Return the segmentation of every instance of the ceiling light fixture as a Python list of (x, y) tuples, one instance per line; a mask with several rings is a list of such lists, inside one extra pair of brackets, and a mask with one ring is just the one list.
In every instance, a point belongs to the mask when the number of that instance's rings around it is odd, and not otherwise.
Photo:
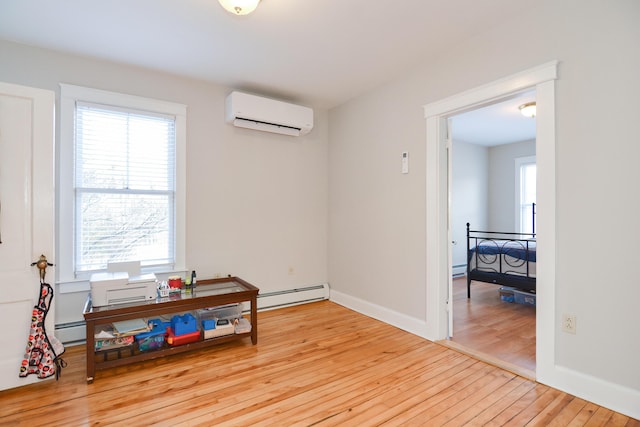
[(219, 0), (219, 2), (224, 9), (235, 15), (246, 15), (254, 11), (257, 7), (260, 1), (261, 0)]
[(536, 115), (536, 102), (530, 102), (519, 106), (519, 109), (523, 116), (530, 118), (534, 118)]

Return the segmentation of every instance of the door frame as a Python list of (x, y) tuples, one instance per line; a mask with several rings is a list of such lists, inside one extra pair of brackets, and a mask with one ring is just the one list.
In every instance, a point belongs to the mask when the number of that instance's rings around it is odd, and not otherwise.
[(424, 106), (426, 126), (426, 338), (436, 341), (447, 338), (450, 315), (448, 308), (449, 293), (447, 277), (451, 275), (450, 242), (448, 238), (449, 190), (447, 183), (448, 169), (446, 155), (447, 121), (451, 116), (482, 107), (510, 97), (526, 90), (535, 89), (538, 108), (536, 119), (537, 193), (538, 222), (537, 247), (539, 248), (537, 262), (536, 359), (536, 378), (540, 380), (552, 374), (554, 367), (555, 339), (555, 255), (556, 230), (555, 149), (555, 81), (557, 77), (558, 61), (552, 61)]

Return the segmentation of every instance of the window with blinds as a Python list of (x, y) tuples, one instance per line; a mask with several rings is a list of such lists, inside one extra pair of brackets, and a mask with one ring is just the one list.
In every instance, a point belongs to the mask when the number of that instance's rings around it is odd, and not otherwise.
[(143, 267), (172, 265), (175, 260), (176, 142), (176, 120), (173, 116), (77, 101), (75, 110), (74, 185), (75, 200), (74, 213), (74, 255), (75, 273), (106, 269), (107, 262), (140, 261)]

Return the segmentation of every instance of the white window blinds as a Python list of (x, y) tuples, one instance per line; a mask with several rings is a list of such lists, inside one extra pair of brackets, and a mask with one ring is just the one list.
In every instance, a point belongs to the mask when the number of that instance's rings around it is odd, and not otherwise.
[(108, 262), (139, 261), (143, 267), (171, 265), (175, 262), (175, 202), (176, 152), (175, 117), (153, 113), (82, 102), (76, 102), (74, 173), (75, 208), (75, 238), (74, 253), (76, 273), (105, 269)]

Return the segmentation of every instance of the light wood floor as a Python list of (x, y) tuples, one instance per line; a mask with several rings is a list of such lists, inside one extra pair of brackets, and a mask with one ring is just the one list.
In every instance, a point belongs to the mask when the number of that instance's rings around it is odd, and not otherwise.
[(472, 281), (472, 299), (467, 299), (466, 277), (453, 279), (453, 318), (454, 324), (452, 342), (452, 347), (464, 350), (477, 357), (511, 370), (530, 379), (535, 379), (536, 359), (536, 307), (505, 302), (500, 299), (498, 285)]
[(86, 384), (84, 347), (68, 347), (65, 357), (68, 364), (59, 381), (48, 381), (11, 390), (0, 392), (0, 425), (59, 426), (107, 425), (118, 426), (166, 425), (213, 426), (397, 426), (487, 425), (592, 426), (640, 426), (640, 422), (583, 400), (508, 372), (354, 312), (328, 301), (259, 313), (259, 343), (253, 347), (248, 339), (207, 349), (98, 372), (94, 384)]

